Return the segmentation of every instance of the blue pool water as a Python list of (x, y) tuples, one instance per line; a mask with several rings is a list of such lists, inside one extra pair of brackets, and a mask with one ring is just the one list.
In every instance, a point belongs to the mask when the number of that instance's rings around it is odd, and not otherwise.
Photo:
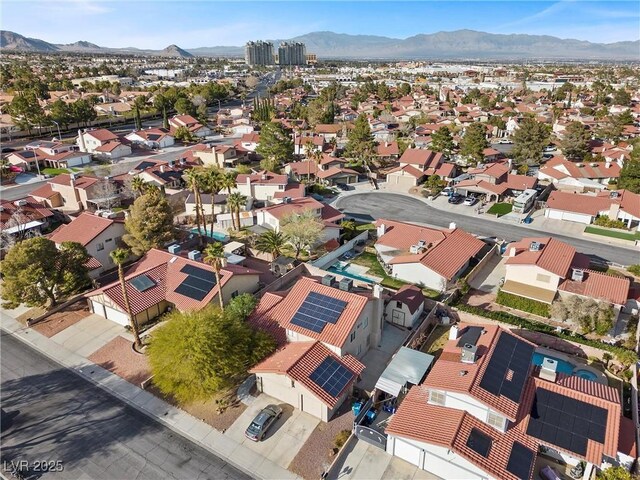
[(596, 374), (590, 371), (581, 369), (578, 369), (573, 372), (574, 375), (584, 379), (592, 381), (596, 381), (598, 377)]
[(347, 277), (368, 283), (376, 283), (373, 279), (353, 273), (349, 271), (348, 267), (341, 269), (336, 267), (336, 265), (331, 265), (327, 270), (330, 272)]
[(532, 362), (534, 365), (541, 366), (543, 362), (544, 358), (549, 358), (558, 361), (557, 372), (562, 373), (568, 375), (572, 375), (575, 365), (567, 361), (550, 356), (542, 354), (538, 352), (534, 352)]
[[(207, 227), (206, 232), (205, 230), (205, 235), (216, 240), (223, 242), (229, 240), (229, 236), (228, 235), (221, 232), (216, 231), (212, 231), (210, 227)], [(190, 231), (197, 234), (199, 233), (198, 228), (194, 228), (190, 230)]]

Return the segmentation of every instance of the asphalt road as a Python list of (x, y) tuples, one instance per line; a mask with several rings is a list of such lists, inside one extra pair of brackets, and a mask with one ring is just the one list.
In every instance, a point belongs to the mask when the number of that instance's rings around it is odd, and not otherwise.
[[(518, 240), (523, 237), (532, 236), (549, 236), (549, 233), (505, 223), (501, 223), (464, 215), (447, 212), (431, 207), (417, 199), (398, 194), (375, 192), (377, 193), (360, 193), (338, 198), (333, 205), (347, 215), (364, 220), (383, 218), (394, 220), (422, 223), (439, 227), (448, 227), (451, 222), (455, 222), (457, 226), (471, 233), (482, 236), (502, 238), (508, 240)], [(553, 234), (554, 238), (558, 239), (574, 246), (578, 251), (588, 255), (595, 261), (607, 261), (625, 265), (636, 264), (640, 259), (640, 253), (631, 249), (604, 244), (583, 239)]]
[(8, 428), (2, 430), (2, 448), (0, 456), (5, 465), (12, 461), (40, 462), (45, 461), (60, 461), (64, 471), (42, 473), (31, 470), (26, 479), (103, 479), (107, 480), (132, 479), (247, 479), (251, 478), (217, 457), (156, 422), (85, 380), (45, 357), (5, 332), (1, 332), (1, 368), (2, 380), (0, 397), (3, 409), (8, 412), (19, 411)]

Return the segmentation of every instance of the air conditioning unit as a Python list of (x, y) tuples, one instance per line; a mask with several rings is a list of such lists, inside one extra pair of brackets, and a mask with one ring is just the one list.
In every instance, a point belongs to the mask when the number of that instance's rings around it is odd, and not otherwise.
[(576, 163), (576, 167), (579, 167), (580, 168), (584, 166), (584, 164), (582, 163)]
[(293, 198), (286, 196), (288, 197), (283, 197), (283, 203), (287, 204), (291, 203), (292, 199)]
[(420, 248), (419, 245), (411, 245), (409, 249), (411, 254), (417, 254), (420, 252)]
[(531, 242), (529, 251), (540, 251), (542, 247), (542, 244), (539, 242)]
[(610, 194), (610, 198), (618, 198), (619, 196), (619, 192), (617, 191), (612, 191)]
[(179, 253), (181, 249), (180, 245), (176, 244), (173, 244), (168, 247), (168, 252), (172, 253), (173, 254), (177, 254)]
[(353, 280), (349, 278), (343, 278), (339, 283), (339, 289), (343, 291), (349, 292), (352, 289), (353, 285)]
[(572, 272), (572, 280), (577, 282), (581, 282), (583, 281), (585, 272), (581, 269), (573, 269)]
[(27, 200), (23, 199), (21, 199), (14, 202), (14, 205), (19, 207), (26, 206), (27, 204)]
[(321, 281), (322, 285), (333, 287), (336, 280), (336, 279), (333, 275), (327, 274), (323, 276)]
[(462, 346), (461, 353), (461, 362), (464, 363), (471, 363), (471, 364), (475, 363), (477, 356), (477, 346), (466, 343)]
[(197, 250), (193, 250), (189, 252), (188, 253), (188, 257), (190, 260), (199, 261), (201, 260), (202, 256), (201, 252)]

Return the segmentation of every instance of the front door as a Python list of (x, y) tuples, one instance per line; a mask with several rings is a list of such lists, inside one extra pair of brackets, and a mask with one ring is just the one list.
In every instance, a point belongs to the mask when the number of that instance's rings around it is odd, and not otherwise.
[(401, 310), (392, 309), (392, 323), (404, 326), (405, 324), (405, 312)]

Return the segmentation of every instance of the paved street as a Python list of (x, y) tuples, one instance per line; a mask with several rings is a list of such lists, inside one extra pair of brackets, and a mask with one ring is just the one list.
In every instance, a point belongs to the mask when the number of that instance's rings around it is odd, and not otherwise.
[(2, 408), (8, 412), (18, 411), (11, 426), (2, 432), (2, 446), (1, 459), (6, 462), (25, 460), (30, 462), (50, 460), (62, 462), (65, 471), (41, 473), (33, 471), (29, 478), (58, 479), (154, 479), (173, 478), (196, 479), (246, 479), (251, 478), (224, 461), (126, 405), (110, 395), (43, 356), (2, 331), (1, 368), (2, 377), (1, 394)]
[[(420, 200), (406, 195), (376, 192), (374, 193), (360, 193), (339, 198), (334, 204), (335, 207), (341, 209), (346, 215), (365, 220), (384, 218), (395, 220), (422, 223), (440, 227), (448, 227), (451, 222), (455, 222), (457, 226), (471, 233), (479, 235), (514, 240), (529, 236), (549, 236), (549, 233), (512, 224), (501, 223), (471, 216), (442, 211), (429, 206)], [(604, 244), (583, 239), (553, 234), (554, 237), (572, 245), (579, 251), (585, 253), (597, 261), (608, 261), (626, 265), (638, 263), (639, 253), (631, 249)]]

